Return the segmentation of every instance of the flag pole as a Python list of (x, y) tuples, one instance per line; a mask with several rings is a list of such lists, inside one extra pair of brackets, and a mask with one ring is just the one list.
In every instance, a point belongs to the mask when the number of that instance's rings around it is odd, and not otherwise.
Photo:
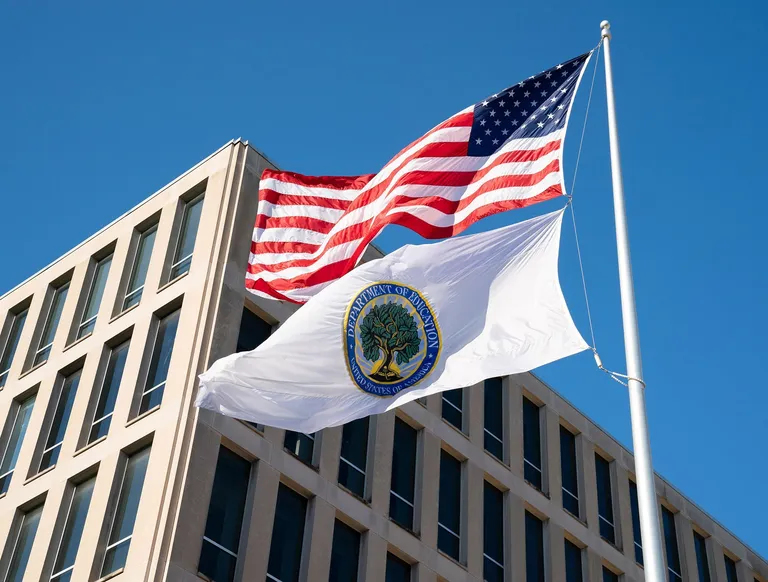
[(638, 326), (630, 255), (620, 159), (618, 131), (616, 119), (610, 44), (611, 40), (610, 25), (608, 21), (603, 21), (600, 26), (604, 45), (606, 86), (610, 151), (621, 300), (628, 384), (636, 477), (645, 574), (647, 582), (664, 582), (666, 578), (666, 569), (663, 563), (662, 543), (647, 421), (645, 401), (645, 385), (642, 379), (642, 368)]

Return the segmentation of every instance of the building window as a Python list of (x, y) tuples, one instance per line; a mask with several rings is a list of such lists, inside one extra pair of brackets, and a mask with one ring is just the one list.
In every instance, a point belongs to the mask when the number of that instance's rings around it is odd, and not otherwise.
[(566, 575), (565, 582), (583, 582), (582, 549), (567, 539), (564, 542), (565, 565)]
[(456, 389), (442, 392), (442, 418), (458, 429), (463, 431), (463, 409), (464, 389)]
[(414, 512), (418, 431), (396, 416), (395, 421), (392, 462), (389, 516), (396, 523), (412, 532), (414, 528)]
[(462, 463), (444, 450), (441, 450), (439, 491), (438, 526), (438, 549), (458, 561), (460, 560), (461, 544), (461, 499)]
[(680, 559), (676, 534), (675, 519), (674, 514), (665, 507), (661, 507), (667, 563), (669, 578), (669, 582), (682, 582)]
[(130, 343), (130, 339), (110, 349), (105, 373), (100, 389), (92, 423), (89, 431), (88, 444), (108, 434), (115, 405), (124, 370)]
[(306, 434), (288, 430), (285, 434), (284, 448), (307, 465), (313, 466), (314, 449), (315, 441), (315, 433), (311, 434)]
[(275, 516), (267, 573), (267, 579), (276, 582), (298, 582), (301, 563), (302, 545), (305, 525), (307, 502), (305, 498), (283, 484), (279, 485)]
[(81, 338), (93, 332), (108, 276), (112, 260), (112, 254), (98, 261), (96, 265), (81, 318), (76, 335), (77, 339)]
[(22, 515), (18, 528), (9, 535), (5, 551), (7, 556), (2, 562), (10, 564), (4, 578), (4, 582), (19, 582), (23, 579), (42, 512), (44, 506), (40, 505), (29, 510)]
[(563, 507), (573, 515), (579, 517), (578, 479), (577, 464), (576, 436), (567, 429), (561, 425), (560, 430), (561, 475), (562, 479)]
[(0, 461), (0, 495), (5, 494), (8, 490), (32, 412), (35, 400), (34, 394), (20, 403), (14, 402), (12, 406), (8, 419), (10, 428)]
[(10, 369), (17, 349), (27, 316), (28, 310), (26, 309), (18, 313), (9, 315), (10, 320), (8, 324), (10, 329), (0, 352), (0, 388), (4, 387), (8, 379)]
[(70, 582), (76, 557), (83, 531), (95, 483), (95, 477), (77, 485), (74, 490), (67, 506), (67, 511), (63, 533), (57, 548), (50, 582)]
[(329, 580), (336, 582), (357, 582), (358, 578), (360, 539), (360, 533), (336, 519), (334, 527), (330, 568), (329, 575)]
[(268, 338), (271, 334), (272, 326), (248, 309), (243, 307), (243, 311), (240, 324), (237, 342), (236, 352), (250, 351), (256, 348)]
[(528, 399), (523, 396), (523, 418), (524, 462), (524, 479), (537, 489), (542, 490), (542, 463), (540, 415), (540, 408)]
[(109, 575), (125, 567), (146, 474), (151, 448), (147, 447), (130, 456), (125, 464), (121, 477), (121, 483), (116, 506), (112, 521), (100, 577)]
[(181, 226), (175, 248), (173, 262), (171, 266), (170, 276), (170, 280), (173, 280), (189, 271), (190, 267), (204, 199), (204, 193), (184, 204), (183, 215)]
[(532, 514), (526, 511), (525, 514), (526, 558), (526, 582), (545, 582), (544, 548), (543, 529), (543, 522)]
[(726, 574), (726, 578), (727, 582), (738, 582), (738, 577), (737, 573), (736, 562), (728, 556), (724, 555), (725, 568)]
[(387, 552), (387, 557), (385, 578), (385, 582), (411, 582), (411, 565), (391, 553)]
[(142, 393), (139, 409), (140, 414), (159, 406), (162, 400), (179, 321), (180, 309), (162, 318), (157, 324), (149, 369)]
[(139, 304), (142, 296), (151, 257), (157, 231), (157, 225), (153, 225), (140, 234), (127, 285), (126, 292), (121, 310), (125, 310), (135, 305)]
[(488, 482), (484, 481), (483, 554), (484, 559), (483, 570), (484, 581), (491, 582), (504, 582), (504, 494)]
[(603, 577), (603, 582), (619, 582), (619, 575), (614, 572), (603, 565), (602, 571)]
[(504, 421), (503, 423), (504, 415), (502, 378), (491, 378), (484, 381), (484, 446), (485, 450), (503, 462), (504, 458)]
[(369, 416), (348, 423), (343, 426), (341, 450), (338, 479), (339, 483), (358, 496), (362, 498), (365, 493), (366, 473), (369, 429)]
[(711, 579), (708, 560), (706, 544), (706, 539), (701, 535), (695, 531), (693, 532), (699, 582), (711, 582)]
[(58, 459), (74, 401), (78, 388), (82, 370), (77, 370), (64, 378), (60, 385), (47, 437), (45, 441), (38, 469), (39, 472), (55, 465)]
[(611, 483), (611, 474), (610, 463), (600, 455), (596, 453), (595, 457), (596, 473), (598, 505), (599, 531), (602, 538), (611, 543), (616, 544)]
[(226, 448), (220, 447), (209, 506), (198, 569), (200, 573), (217, 582), (232, 582), (235, 576), (241, 532), (250, 476), (251, 463)]
[(46, 316), (44, 325), (33, 360), (33, 367), (46, 362), (50, 354), (52, 346), (69, 289), (69, 281), (60, 286), (54, 290), (52, 299)]
[(641, 531), (640, 526), (639, 511), (637, 487), (635, 483), (630, 480), (629, 483), (632, 524), (634, 543), (634, 550), (636, 562), (641, 565), (643, 564), (643, 553)]

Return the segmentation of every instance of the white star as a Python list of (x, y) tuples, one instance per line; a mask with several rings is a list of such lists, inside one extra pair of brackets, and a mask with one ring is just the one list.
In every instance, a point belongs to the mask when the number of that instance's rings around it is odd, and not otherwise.
[(523, 87), (525, 84), (525, 82), (523, 81), (518, 84), (519, 87)]
[(518, 125), (518, 121), (516, 120), (512, 120), (512, 124), (513, 126), (517, 126)]
[(556, 87), (558, 84), (558, 82), (556, 81), (552, 81), (551, 84), (552, 87)]
[(534, 76), (530, 76), (529, 78), (530, 80), (534, 79)]
[(541, 94), (542, 97), (546, 97), (548, 94), (548, 92), (546, 91), (542, 91)]
[(558, 95), (555, 94), (551, 99), (552, 102), (556, 102), (558, 98)]
[(511, 112), (509, 110), (505, 110), (504, 113), (505, 116), (509, 116)]
[(552, 73), (551, 72), (547, 72), (545, 76), (548, 80), (552, 75)]
[(482, 106), (485, 107), (487, 107), (489, 104), (490, 103), (486, 100), (482, 102)]
[(505, 130), (502, 130), (502, 135), (506, 136), (509, 132), (507, 129), (503, 129)]
[(493, 145), (497, 145), (499, 141), (498, 139), (494, 139), (492, 142)]
[(496, 126), (502, 125), (501, 124), (501, 120), (497, 120), (499, 119), (495, 120), (495, 122), (494, 122)]
[(495, 110), (491, 110), (490, 113), (490, 115), (491, 117), (495, 116), (495, 112), (496, 114)]
[(546, 101), (540, 108), (541, 111), (546, 110), (548, 106), (547, 107)]
[(514, 95), (514, 90), (510, 90), (508, 94), (509, 97), (513, 97)]
[(499, 105), (502, 107), (506, 106), (505, 105), (505, 101), (504, 100), (500, 100), (502, 101), (499, 101)]
[(540, 122), (538, 122), (537, 125), (539, 128), (543, 128), (544, 127), (544, 123)]
[(532, 114), (531, 117), (531, 119), (535, 119), (537, 118), (536, 114)]
[(580, 65), (579, 61), (575, 61), (573, 64), (574, 67), (578, 67)]
[(569, 75), (568, 74), (567, 71), (563, 71), (561, 74), (561, 76), (565, 77)]
[(530, 92), (526, 91), (524, 94), (524, 98), (525, 96), (526, 98), (530, 96)]
[(562, 64), (558, 64), (556, 67), (556, 69), (560, 69), (564, 66)]
[(519, 107), (520, 103), (519, 101), (516, 101), (512, 104), (516, 107)]
[(485, 119), (481, 119), (480, 121), (480, 125), (483, 126), (486, 124), (486, 120)]
[(524, 124), (521, 126), (521, 129), (525, 129), (527, 126), (528, 125)]
[(554, 119), (554, 115), (550, 113), (551, 114), (547, 114), (547, 117), (550, 119)]
[(522, 113), (523, 116), (527, 116), (528, 115), (528, 111), (527, 110), (523, 110)]
[(486, 129), (485, 132), (485, 134), (490, 136), (491, 134), (491, 129)]
[(483, 141), (479, 138), (478, 138), (475, 140), (477, 145), (480, 145), (482, 142)]
[(537, 88), (541, 85), (541, 83), (537, 81), (538, 82), (534, 83), (534, 87)]
[(564, 109), (564, 105), (563, 104), (559, 104), (561, 105), (558, 105), (557, 109), (560, 110)]
[(539, 103), (535, 100), (531, 101), (531, 107), (536, 107), (538, 104)]
[(564, 94), (568, 91), (564, 88), (559, 91)]
[(498, 94), (494, 94), (493, 93), (492, 98), (494, 98), (494, 99), (498, 97)]

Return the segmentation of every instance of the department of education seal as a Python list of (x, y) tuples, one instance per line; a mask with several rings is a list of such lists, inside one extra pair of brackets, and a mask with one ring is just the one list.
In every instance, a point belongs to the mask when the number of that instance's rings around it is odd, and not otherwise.
[(397, 282), (378, 282), (366, 286), (350, 301), (344, 319), (345, 356), (349, 373), (356, 385), (365, 392), (377, 396), (393, 396), (405, 389), (414, 386), (430, 373), (439, 359), (441, 348), (441, 334), (433, 310), (419, 291)]

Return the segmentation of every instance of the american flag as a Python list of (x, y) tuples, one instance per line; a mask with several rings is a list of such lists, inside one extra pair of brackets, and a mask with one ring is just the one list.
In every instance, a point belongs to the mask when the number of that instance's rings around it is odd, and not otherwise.
[(455, 236), (476, 221), (495, 213), (526, 206), (563, 195), (562, 147), (573, 99), (591, 53), (587, 53), (533, 76), (457, 113), (405, 148), (376, 174), (341, 177), (316, 177), (265, 169), (260, 184), (258, 212), (254, 229), (245, 287), (255, 294), (303, 304), (323, 288), (353, 269), (365, 248), (386, 224), (397, 224), (411, 229), (427, 239)]

